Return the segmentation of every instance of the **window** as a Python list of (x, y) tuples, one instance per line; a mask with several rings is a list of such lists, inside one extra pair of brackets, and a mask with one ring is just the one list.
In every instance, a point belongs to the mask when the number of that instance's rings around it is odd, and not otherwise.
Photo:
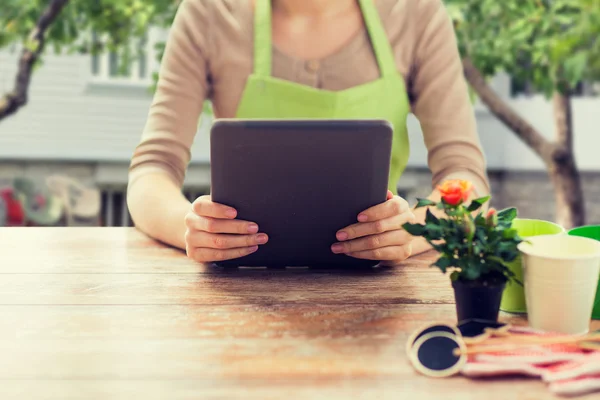
[[(158, 63), (156, 57), (155, 44), (157, 43), (158, 35), (150, 29), (142, 38), (134, 40), (132, 44), (129, 48), (119, 49), (119, 51), (105, 51), (99, 54), (91, 56), (91, 65), (90, 65), (92, 80), (97, 83), (149, 86), (152, 84), (153, 73), (158, 69)], [(100, 42), (96, 34), (92, 34), (92, 39), (95, 44)]]

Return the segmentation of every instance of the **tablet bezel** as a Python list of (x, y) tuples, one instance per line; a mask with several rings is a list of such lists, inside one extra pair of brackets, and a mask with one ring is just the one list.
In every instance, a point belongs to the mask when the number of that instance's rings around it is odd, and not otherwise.
[[(218, 266), (233, 267), (371, 267), (378, 264), (378, 260), (364, 260), (344, 255), (334, 255), (329, 248), (336, 241), (335, 232), (350, 223), (357, 223), (356, 217), (360, 211), (386, 201), (390, 166), (393, 135), (393, 127), (388, 121), (382, 120), (301, 119), (297, 120), (235, 119), (218, 119), (211, 126), (211, 191), (212, 201), (238, 208), (238, 218), (256, 222), (260, 228), (267, 226), (271, 229), (266, 231), (271, 240), (252, 254), (241, 258), (215, 262)], [(335, 205), (335, 212), (331, 214), (332, 205), (325, 205), (326, 201), (310, 199), (311, 215), (320, 215), (319, 224), (324, 230), (313, 235), (309, 232), (288, 231), (287, 235), (296, 239), (295, 245), (286, 241), (286, 219), (293, 221), (287, 226), (302, 226), (303, 220), (301, 214), (295, 221), (290, 215), (306, 213), (294, 182), (284, 182), (271, 176), (257, 177), (258, 171), (265, 171), (265, 165), (258, 167), (270, 157), (285, 165), (271, 165), (275, 175), (285, 169), (300, 182), (306, 177), (301, 170), (307, 165), (297, 156), (298, 152), (322, 161), (318, 172), (314, 170), (318, 166), (312, 165), (314, 174), (311, 180), (312, 190), (319, 190), (321, 196), (336, 196), (336, 192), (348, 192), (348, 185), (354, 185), (356, 190)], [(342, 162), (359, 172), (342, 182), (324, 181)], [(257, 205), (267, 198), (273, 199), (274, 204), (286, 204), (298, 202), (286, 212), (271, 206), (267, 217), (265, 209)], [(299, 237), (306, 245), (304, 256), (299, 255), (298, 242)], [(321, 238), (318, 244), (312, 243), (313, 237), (324, 234), (327, 229), (327, 239)], [(340, 221), (344, 219), (344, 226), (333, 226), (333, 220)], [(281, 187), (273, 188), (271, 182), (278, 182)], [(266, 215), (260, 220), (252, 219), (258, 215)], [(255, 186), (243, 188), (251, 182), (255, 182)], [(258, 197), (256, 191), (260, 186), (262, 194)], [(287, 249), (295, 249), (292, 254), (286, 254)], [(363, 172), (369, 170), (372, 174), (367, 176)], [(289, 198), (280, 194), (291, 193)], [(248, 160), (261, 160), (254, 163)], [(330, 253), (325, 253), (326, 246)]]

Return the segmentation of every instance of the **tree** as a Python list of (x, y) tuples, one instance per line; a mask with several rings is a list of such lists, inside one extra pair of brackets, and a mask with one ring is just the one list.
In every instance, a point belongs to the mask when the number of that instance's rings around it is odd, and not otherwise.
[(121, 53), (120, 62), (123, 69), (127, 67), (134, 55), (130, 45), (133, 39), (142, 38), (149, 26), (168, 27), (171, 23), (181, 0), (2, 0), (2, 9), (0, 15), (0, 49), (17, 43), (21, 50), (19, 61), (18, 70), (13, 89), (7, 94), (0, 94), (0, 120), (15, 113), (27, 103), (29, 86), (34, 68), (41, 63), (45, 48), (51, 46), (56, 53), (76, 53), (97, 54), (104, 51), (117, 51)]
[[(555, 189), (557, 222), (568, 228), (585, 223), (584, 201), (580, 177), (573, 150), (573, 131), (571, 99), (577, 86), (583, 82), (598, 82), (600, 78), (600, 6), (600, 0), (446, 0), (447, 7), (454, 22), (466, 78), (473, 91), (495, 116), (509, 128), (543, 160)], [(503, 71), (519, 83), (524, 84), (552, 99), (555, 128), (555, 140), (549, 140), (534, 127), (521, 115), (511, 108), (488, 84), (487, 79)]]

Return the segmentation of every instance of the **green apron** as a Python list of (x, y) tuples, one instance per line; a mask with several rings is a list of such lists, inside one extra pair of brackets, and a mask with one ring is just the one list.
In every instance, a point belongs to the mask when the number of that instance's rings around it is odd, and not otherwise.
[(254, 71), (249, 77), (235, 118), (248, 119), (381, 119), (389, 121), (394, 127), (391, 164), (388, 188), (397, 195), (397, 184), (406, 166), (409, 155), (409, 144), (406, 123), (407, 116), (410, 111), (409, 101), (403, 76), (397, 71), (391, 46), (386, 35), (373, 0), (359, 0), (367, 30), (369, 34), (380, 71), (380, 79), (341, 91), (330, 91), (317, 89), (271, 76), (272, 49), (271, 6), (270, 0), (256, 0), (255, 16)]

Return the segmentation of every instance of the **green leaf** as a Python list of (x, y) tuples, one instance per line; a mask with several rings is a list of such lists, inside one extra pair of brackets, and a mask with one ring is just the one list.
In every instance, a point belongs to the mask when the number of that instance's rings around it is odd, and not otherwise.
[(460, 272), (458, 271), (453, 271), (450, 275), (450, 280), (452, 281), (456, 281), (458, 280), (460, 276)]
[(481, 274), (480, 270), (473, 268), (467, 268), (462, 271), (462, 275), (468, 280), (474, 280), (478, 279), (481, 275)]
[(427, 209), (426, 212), (425, 224), (439, 224), (440, 220), (429, 210), (431, 209)]
[(472, 212), (476, 211), (482, 207), (491, 197), (492, 196), (487, 196), (473, 200), (467, 209), (468, 212)]
[(420, 224), (406, 223), (403, 225), (403, 229), (413, 236), (421, 236), (425, 233), (426, 229), (425, 225)]
[(507, 252), (503, 253), (504, 261), (508, 263), (512, 262), (518, 258), (519, 254), (519, 252), (515, 251), (509, 251), (511, 252)]
[(506, 266), (506, 261), (503, 259), (497, 256), (488, 256), (486, 259), (489, 261), (493, 261), (504, 266)]
[(442, 227), (438, 225), (427, 224), (425, 228), (426, 230), (426, 234), (429, 238), (431, 240), (439, 240), (443, 238), (444, 236), (444, 231)]
[(523, 287), (524, 287), (524, 285), (522, 281), (518, 279), (515, 275), (511, 273), (509, 276), (510, 280), (515, 283)]
[(502, 242), (498, 243), (495, 247), (495, 254), (499, 256), (503, 260), (509, 262), (514, 260), (519, 254), (516, 242), (509, 241), (511, 242)]
[(486, 224), (486, 220), (482, 213), (478, 213), (478, 214), (474, 219), (475, 225), (478, 226), (485, 226)]
[(437, 203), (428, 199), (418, 198), (418, 200), (417, 204), (415, 208), (420, 208), (424, 207), (435, 206)]
[(512, 222), (517, 216), (517, 209), (513, 207), (512, 208), (508, 208), (498, 212), (498, 221), (501, 222)]
[(437, 252), (441, 254), (445, 253), (446, 251), (446, 247), (447, 247), (445, 243), (440, 244), (436, 244), (431, 241), (432, 240), (427, 240), (428, 244)]
[(437, 266), (443, 273), (446, 273), (447, 268), (451, 267), (453, 264), (453, 260), (445, 256), (441, 256), (433, 265), (433, 266)]
[(588, 54), (583, 52), (578, 52), (565, 60), (563, 64), (563, 72), (564, 76), (568, 83), (570, 88), (574, 88), (576, 84), (582, 80), (588, 64)]

